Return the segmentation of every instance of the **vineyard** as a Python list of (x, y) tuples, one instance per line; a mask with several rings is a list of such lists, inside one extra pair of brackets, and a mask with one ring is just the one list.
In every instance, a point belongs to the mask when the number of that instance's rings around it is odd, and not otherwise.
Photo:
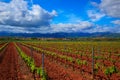
[(74, 42), (70, 41), (18, 41), (14, 42), (0, 42), (0, 80), (120, 80), (120, 42), (110, 41), (112, 42), (106, 41), (101, 41), (97, 42), (93, 41), (90, 42), (86, 41), (78, 41)]

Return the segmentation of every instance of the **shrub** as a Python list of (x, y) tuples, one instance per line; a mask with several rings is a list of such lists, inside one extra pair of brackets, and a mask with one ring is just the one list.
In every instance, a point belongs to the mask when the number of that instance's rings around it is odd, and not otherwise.
[(116, 67), (114, 66), (110, 66), (112, 67), (109, 67), (103, 72), (107, 75), (112, 75), (113, 73), (117, 73), (118, 72)]

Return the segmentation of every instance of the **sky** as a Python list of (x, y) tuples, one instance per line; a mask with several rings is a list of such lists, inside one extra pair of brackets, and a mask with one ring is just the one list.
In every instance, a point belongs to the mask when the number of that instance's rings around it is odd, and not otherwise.
[(80, 32), (90, 33), (99, 32), (105, 32), (120, 33), (120, 0), (0, 0), (0, 32), (25, 33), (48, 33), (65, 32), (69, 33)]

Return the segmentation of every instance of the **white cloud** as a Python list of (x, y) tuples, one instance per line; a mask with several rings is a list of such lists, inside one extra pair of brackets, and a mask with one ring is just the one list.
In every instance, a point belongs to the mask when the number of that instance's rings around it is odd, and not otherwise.
[(104, 26), (98, 25), (93, 25), (95, 26), (90, 29), (86, 30), (83, 31), (86, 32), (90, 33), (101, 32), (109, 32), (116, 33), (120, 33), (120, 29), (119, 26), (113, 26), (115, 27), (111, 26), (103, 25)]
[(73, 24), (71, 23), (65, 23), (51, 24), (51, 26), (49, 27), (43, 27), (45, 26), (35, 28), (35, 27), (30, 28), (24, 27), (18, 27), (6, 25), (7, 26), (3, 25), (0, 25), (0, 32), (4, 31), (5, 32), (21, 33), (49, 33), (64, 32), (68, 32), (66, 33), (75, 32), (86, 32), (90, 33), (99, 32), (111, 32), (115, 33), (113, 32), (120, 33), (120, 29), (119, 26), (116, 26), (112, 27), (114, 26), (110, 26), (104, 25), (105, 26), (97, 25), (96, 25), (90, 22), (86, 21), (81, 21), (81, 22)]
[(86, 21), (82, 21), (78, 23), (73, 23), (75, 24), (71, 23), (62, 23), (56, 24), (52, 24), (51, 27), (54, 33), (55, 32), (77, 32), (84, 31), (85, 30), (93, 27), (93, 24), (90, 22)]
[[(116, 25), (120, 25), (120, 20), (116, 20), (111, 22), (115, 24), (115, 26), (113, 27), (105, 26), (101, 26), (93, 24), (92, 21), (94, 22), (99, 20), (105, 16), (106, 15), (102, 13), (104, 12), (108, 15), (112, 17), (115, 17), (120, 18), (120, 0), (102, 0), (100, 4), (93, 2), (91, 4), (98, 8), (99, 7), (101, 11), (101, 12), (98, 10), (97, 9), (93, 10), (89, 10), (87, 11), (88, 15), (89, 18), (90, 16), (91, 22), (87, 21), (82, 21), (81, 18), (72, 13), (63, 17), (67, 18), (66, 23), (61, 23), (63, 22), (56, 24), (50, 24), (51, 21), (53, 17), (57, 16), (57, 14), (55, 10), (54, 10), (51, 12), (49, 12), (38, 5), (34, 5), (30, 8), (28, 4), (25, 0), (13, 0), (8, 3), (2, 2), (0, 2), (0, 31), (5, 31), (17, 33), (46, 33), (63, 32), (98, 32), (120, 32), (120, 30), (119, 26), (116, 26)], [(63, 11), (60, 11), (60, 15), (64, 13)]]
[(93, 21), (97, 21), (104, 17), (105, 15), (106, 14), (96, 12), (95, 10), (88, 10), (87, 13), (88, 13), (88, 17)]
[(19, 33), (26, 33), (29, 32), (22, 27), (18, 27), (6, 25), (0, 25), (0, 32), (6, 32)]
[(120, 20), (116, 20), (111, 22), (114, 24), (119, 25), (120, 25)]
[[(113, 26), (115, 27), (111, 26), (103, 25), (104, 26), (94, 24), (90, 22), (86, 21), (81, 21), (80, 23), (76, 24), (70, 24), (72, 23), (64, 24), (66, 23), (53, 24), (52, 23), (51, 28), (47, 29), (49, 28), (45, 29), (50, 32), (85, 32), (89, 33), (100, 32), (111, 32), (116, 33), (114, 32), (119, 33), (120, 33), (120, 29), (119, 26)], [(53, 31), (49, 31), (49, 29), (51, 30)]]
[(0, 23), (1, 25), (5, 25), (18, 26), (19, 28), (19, 26), (23, 27), (21, 26), (26, 27), (39, 27), (43, 26), (47, 26), (51, 25), (49, 24), (53, 17), (57, 15), (56, 11), (54, 10), (51, 12), (49, 12), (42, 8), (41, 6), (37, 5), (33, 5), (31, 8), (30, 10), (30, 8), (26, 1), (22, 0), (12, 0), (10, 3), (0, 2)]
[(109, 16), (113, 17), (120, 18), (120, 0), (101, 0), (101, 4), (100, 2), (99, 6), (102, 12), (104, 12)]
[(43, 27), (45, 26), (37, 27), (28, 28), (26, 27), (16, 27), (15, 29), (15, 26), (11, 26), (7, 25), (8, 26), (0, 25), (0, 31), (5, 31), (17, 33), (48, 33), (63, 32), (80, 32), (86, 30), (87, 30), (93, 27), (94, 24), (90, 22), (86, 21), (80, 21), (82, 22), (71, 24), (73, 23), (65, 23), (51, 24), (50, 27)]

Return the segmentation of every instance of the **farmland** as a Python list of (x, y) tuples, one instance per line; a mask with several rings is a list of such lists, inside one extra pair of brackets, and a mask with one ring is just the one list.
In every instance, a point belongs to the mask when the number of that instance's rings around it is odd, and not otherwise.
[(120, 78), (120, 42), (118, 41), (18, 41), (2, 42), (1, 40), (0, 45), (0, 80), (94, 80), (119, 80)]

